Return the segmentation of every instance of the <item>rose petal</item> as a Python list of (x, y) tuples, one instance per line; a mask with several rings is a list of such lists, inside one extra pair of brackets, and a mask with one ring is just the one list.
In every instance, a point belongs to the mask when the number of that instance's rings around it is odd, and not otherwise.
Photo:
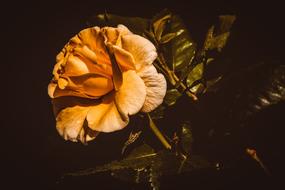
[(58, 62), (62, 60), (63, 58), (64, 60), (64, 55), (66, 50), (67, 49), (63, 48), (60, 53), (57, 54), (56, 58), (56, 62)]
[(54, 98), (54, 93), (57, 86), (57, 84), (53, 82), (51, 82), (50, 84), (49, 82), (48, 89), (48, 95), (51, 97), (49, 98)]
[(98, 40), (102, 40), (102, 36), (101, 38), (99, 34), (100, 32), (100, 28), (98, 27), (91, 27), (93, 28), (88, 28), (83, 30), (78, 33), (79, 34), (75, 36), (70, 40), (71, 44), (72, 42), (74, 43), (88, 46), (91, 50), (95, 51), (98, 47)]
[(91, 99), (78, 97), (72, 96), (63, 96), (65, 97), (60, 97), (52, 99), (53, 111), (54, 115), (57, 116), (61, 110), (62, 110), (68, 107), (72, 107), (76, 106), (87, 107), (91, 106), (96, 105), (102, 102), (102, 100), (100, 99)]
[(125, 25), (121, 24), (120, 23), (117, 27), (120, 31), (121, 35), (133, 34)]
[(122, 37), (122, 48), (124, 49), (133, 55), (135, 62), (136, 69), (139, 71), (142, 67), (150, 64), (156, 59), (157, 55), (155, 46), (148, 40), (138, 35), (125, 35), (123, 36)]
[[(75, 137), (79, 127), (80, 129), (80, 130), (77, 136), (77, 139), (81, 141), (83, 143), (85, 143), (95, 138), (99, 133), (98, 131), (95, 131), (89, 128), (86, 119), (87, 113), (86, 113), (90, 108), (90, 106), (99, 104), (102, 101), (98, 100), (92, 100), (84, 98), (72, 97), (62, 97), (58, 98), (52, 99), (53, 110), (54, 114), (57, 118), (61, 117), (64, 122), (57, 124), (62, 124), (61, 127), (58, 126), (59, 131), (62, 136), (64, 136), (64, 132), (63, 134), (64, 129), (68, 126), (72, 126), (72, 122), (76, 124), (72, 127), (74, 127), (75, 131), (72, 131), (72, 128), (66, 131), (70, 131), (73, 138), (71, 138), (72, 141), (76, 141)], [(81, 122), (78, 126), (74, 120), (77, 117), (73, 117), (72, 112), (77, 115), (80, 116), (80, 122)], [(73, 120), (71, 123), (67, 122), (69, 117), (72, 121)], [(76, 134), (72, 135), (74, 132)], [(80, 124), (83, 122), (83, 125)], [(70, 139), (70, 137), (68, 138), (65, 139)]]
[(113, 44), (116, 44), (118, 39), (120, 35), (120, 33), (118, 29), (113, 27), (103, 27), (100, 32), (105, 36), (105, 40), (106, 38), (108, 43), (109, 42)]
[(110, 93), (103, 98), (102, 103), (99, 104), (91, 107), (90, 110), (87, 115), (88, 126), (93, 130), (101, 132), (111, 132), (122, 129), (123, 128), (127, 125), (129, 121), (127, 117), (123, 119), (116, 106), (114, 101), (115, 97), (114, 93)]
[(66, 87), (66, 89), (68, 89), (79, 92), (83, 94), (85, 94), (89, 96), (93, 96), (96, 97), (105, 95), (113, 89), (113, 84), (112, 79), (100, 76), (95, 74), (90, 73), (85, 75), (79, 76), (67, 77), (68, 83)]
[(145, 67), (138, 73), (139, 75), (143, 80), (146, 86), (146, 98), (143, 106), (141, 111), (145, 112), (149, 112), (153, 110), (161, 104), (166, 93), (167, 85), (166, 86), (166, 81), (163, 75), (159, 73), (157, 73), (156, 68), (152, 65)]
[(85, 74), (90, 72), (89, 71), (87, 65), (78, 57), (71, 54), (68, 58), (67, 61), (67, 62), (64, 68), (64, 73), (68, 76), (77, 76)]
[(119, 111), (125, 115), (126, 116), (135, 114), (139, 112), (143, 105), (145, 101), (146, 95), (146, 88), (144, 83), (142, 79), (138, 76), (136, 72), (132, 70), (123, 73), (123, 83), (121, 87), (118, 92), (116, 92), (115, 100)]
[[(91, 27), (93, 28), (88, 28), (83, 30), (77, 35), (73, 37), (70, 41), (67, 46), (82, 47), (86, 46), (92, 51), (96, 54), (97, 58), (96, 62), (99, 64), (110, 64), (109, 60), (108, 59), (108, 55), (105, 49), (104, 38), (104, 36), (103, 36), (100, 28), (98, 27)], [(58, 55), (59, 58), (63, 56), (62, 55)], [(66, 49), (65, 47), (64, 50)]]
[(96, 61), (92, 62), (93, 61), (85, 57), (81, 56), (70, 55), (64, 68), (64, 75), (67, 76), (78, 76), (90, 73), (95, 73), (106, 77), (110, 77), (112, 75), (112, 71), (111, 66), (110, 64), (102, 63), (103, 62), (97, 63)]
[[(113, 90), (113, 84), (112, 79), (99, 76), (95, 74), (90, 73), (85, 75), (61, 78), (58, 82), (62, 82), (60, 89), (59, 85), (52, 84), (55, 82), (50, 83), (49, 87), (48, 88), (48, 92), (51, 98), (55, 98), (65, 96), (76, 96), (86, 98), (96, 99), (106, 94), (112, 90)], [(63, 82), (61, 81), (65, 81), (64, 85), (62, 84)]]
[(66, 140), (77, 141), (77, 136), (78, 138), (81, 129), (82, 129), (84, 122), (84, 121), (89, 110), (89, 107), (75, 106), (73, 107), (68, 107), (60, 111), (56, 118), (56, 127), (60, 135)]
[(120, 66), (120, 67), (122, 70), (123, 71), (131, 70), (135, 70), (135, 61), (133, 57), (130, 53), (123, 49), (118, 46), (113, 45), (112, 48), (113, 49), (116, 60)]
[(58, 82), (58, 86), (61, 90), (65, 89), (68, 84), (69, 83), (67, 79), (63, 78), (59, 78)]
[(54, 90), (53, 97), (51, 98), (57, 98), (67, 96), (67, 97), (72, 96), (79, 97), (83, 98), (96, 99), (100, 98), (100, 96), (91, 96), (80, 91), (78, 91), (70, 89), (62, 89), (64, 90), (60, 89), (56, 84), (56, 86)]

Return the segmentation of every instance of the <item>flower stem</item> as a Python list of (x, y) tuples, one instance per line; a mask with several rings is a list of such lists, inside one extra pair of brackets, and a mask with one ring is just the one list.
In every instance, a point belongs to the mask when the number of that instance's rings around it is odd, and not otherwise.
[(173, 148), (171, 146), (160, 131), (155, 124), (151, 118), (149, 114), (147, 114), (149, 121), (149, 125), (151, 129), (156, 136), (161, 142), (165, 148), (170, 150), (171, 149)]

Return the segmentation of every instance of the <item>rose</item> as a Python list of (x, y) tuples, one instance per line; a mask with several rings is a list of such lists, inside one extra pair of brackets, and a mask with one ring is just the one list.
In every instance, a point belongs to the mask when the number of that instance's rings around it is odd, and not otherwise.
[(94, 27), (85, 29), (71, 39), (57, 56), (53, 72), (54, 77), (48, 86), (48, 94), (53, 100), (54, 112), (56, 116), (56, 127), (59, 133), (66, 140), (85, 142), (94, 139), (99, 132), (111, 132), (122, 129), (129, 123), (129, 115), (133, 115), (139, 112), (149, 112), (153, 110), (162, 103), (164, 97), (166, 92), (166, 82), (164, 76), (158, 72), (152, 63), (157, 57), (156, 49), (152, 43), (146, 39), (129, 31), (128, 28), (119, 24), (117, 28), (109, 27)]

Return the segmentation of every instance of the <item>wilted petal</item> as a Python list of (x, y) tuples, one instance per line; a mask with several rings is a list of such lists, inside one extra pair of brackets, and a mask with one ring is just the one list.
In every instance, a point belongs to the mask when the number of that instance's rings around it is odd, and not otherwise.
[(166, 81), (163, 75), (159, 73), (157, 73), (156, 68), (152, 65), (145, 67), (138, 73), (139, 75), (143, 80), (145, 84), (146, 88), (146, 98), (143, 106), (141, 111), (145, 112), (149, 112), (153, 110), (161, 104), (166, 93), (167, 86)]
[(77, 137), (78, 137), (81, 130), (83, 126), (84, 122), (84, 121), (89, 110), (89, 107), (75, 106), (73, 107), (68, 107), (60, 111), (56, 118), (56, 127), (60, 135), (66, 140), (77, 141)]
[(156, 59), (157, 55), (155, 46), (148, 40), (138, 35), (130, 34), (131, 35), (126, 35), (122, 36), (122, 48), (129, 52), (133, 55), (135, 62), (136, 69), (139, 71), (142, 67), (151, 64)]
[(139, 77), (135, 71), (131, 70), (128, 71), (123, 73), (123, 83), (121, 87), (118, 92), (116, 92), (115, 98), (116, 104), (120, 112), (124, 114), (125, 116), (132, 115), (138, 113), (141, 109), (145, 101), (146, 95), (146, 87), (143, 80)]
[(121, 114), (119, 112), (115, 104), (115, 100), (114, 93), (110, 93), (103, 98), (102, 103), (90, 107), (90, 110), (87, 115), (88, 126), (93, 130), (101, 132), (111, 132), (122, 129), (123, 128), (128, 124), (129, 120), (129, 118), (123, 118)]

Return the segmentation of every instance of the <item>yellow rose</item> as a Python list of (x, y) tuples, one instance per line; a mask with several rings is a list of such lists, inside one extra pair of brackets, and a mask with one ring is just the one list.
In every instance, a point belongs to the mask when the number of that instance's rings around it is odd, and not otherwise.
[[(130, 115), (133, 115), (139, 112), (149, 112), (153, 110), (162, 103), (164, 97), (166, 92), (166, 82), (164, 76), (158, 72), (152, 63), (156, 59), (157, 55), (154, 45), (146, 39), (129, 31), (128, 28), (119, 24), (117, 28), (109, 27), (94, 27), (85, 29), (71, 39), (57, 56), (53, 72), (54, 76), (48, 87), (48, 94), (53, 100), (53, 106), (56, 117), (56, 127), (59, 133), (66, 140), (78, 141), (85, 142), (94, 139), (99, 132), (111, 132), (122, 129), (128, 124)], [(115, 62), (111, 60), (113, 55)]]

